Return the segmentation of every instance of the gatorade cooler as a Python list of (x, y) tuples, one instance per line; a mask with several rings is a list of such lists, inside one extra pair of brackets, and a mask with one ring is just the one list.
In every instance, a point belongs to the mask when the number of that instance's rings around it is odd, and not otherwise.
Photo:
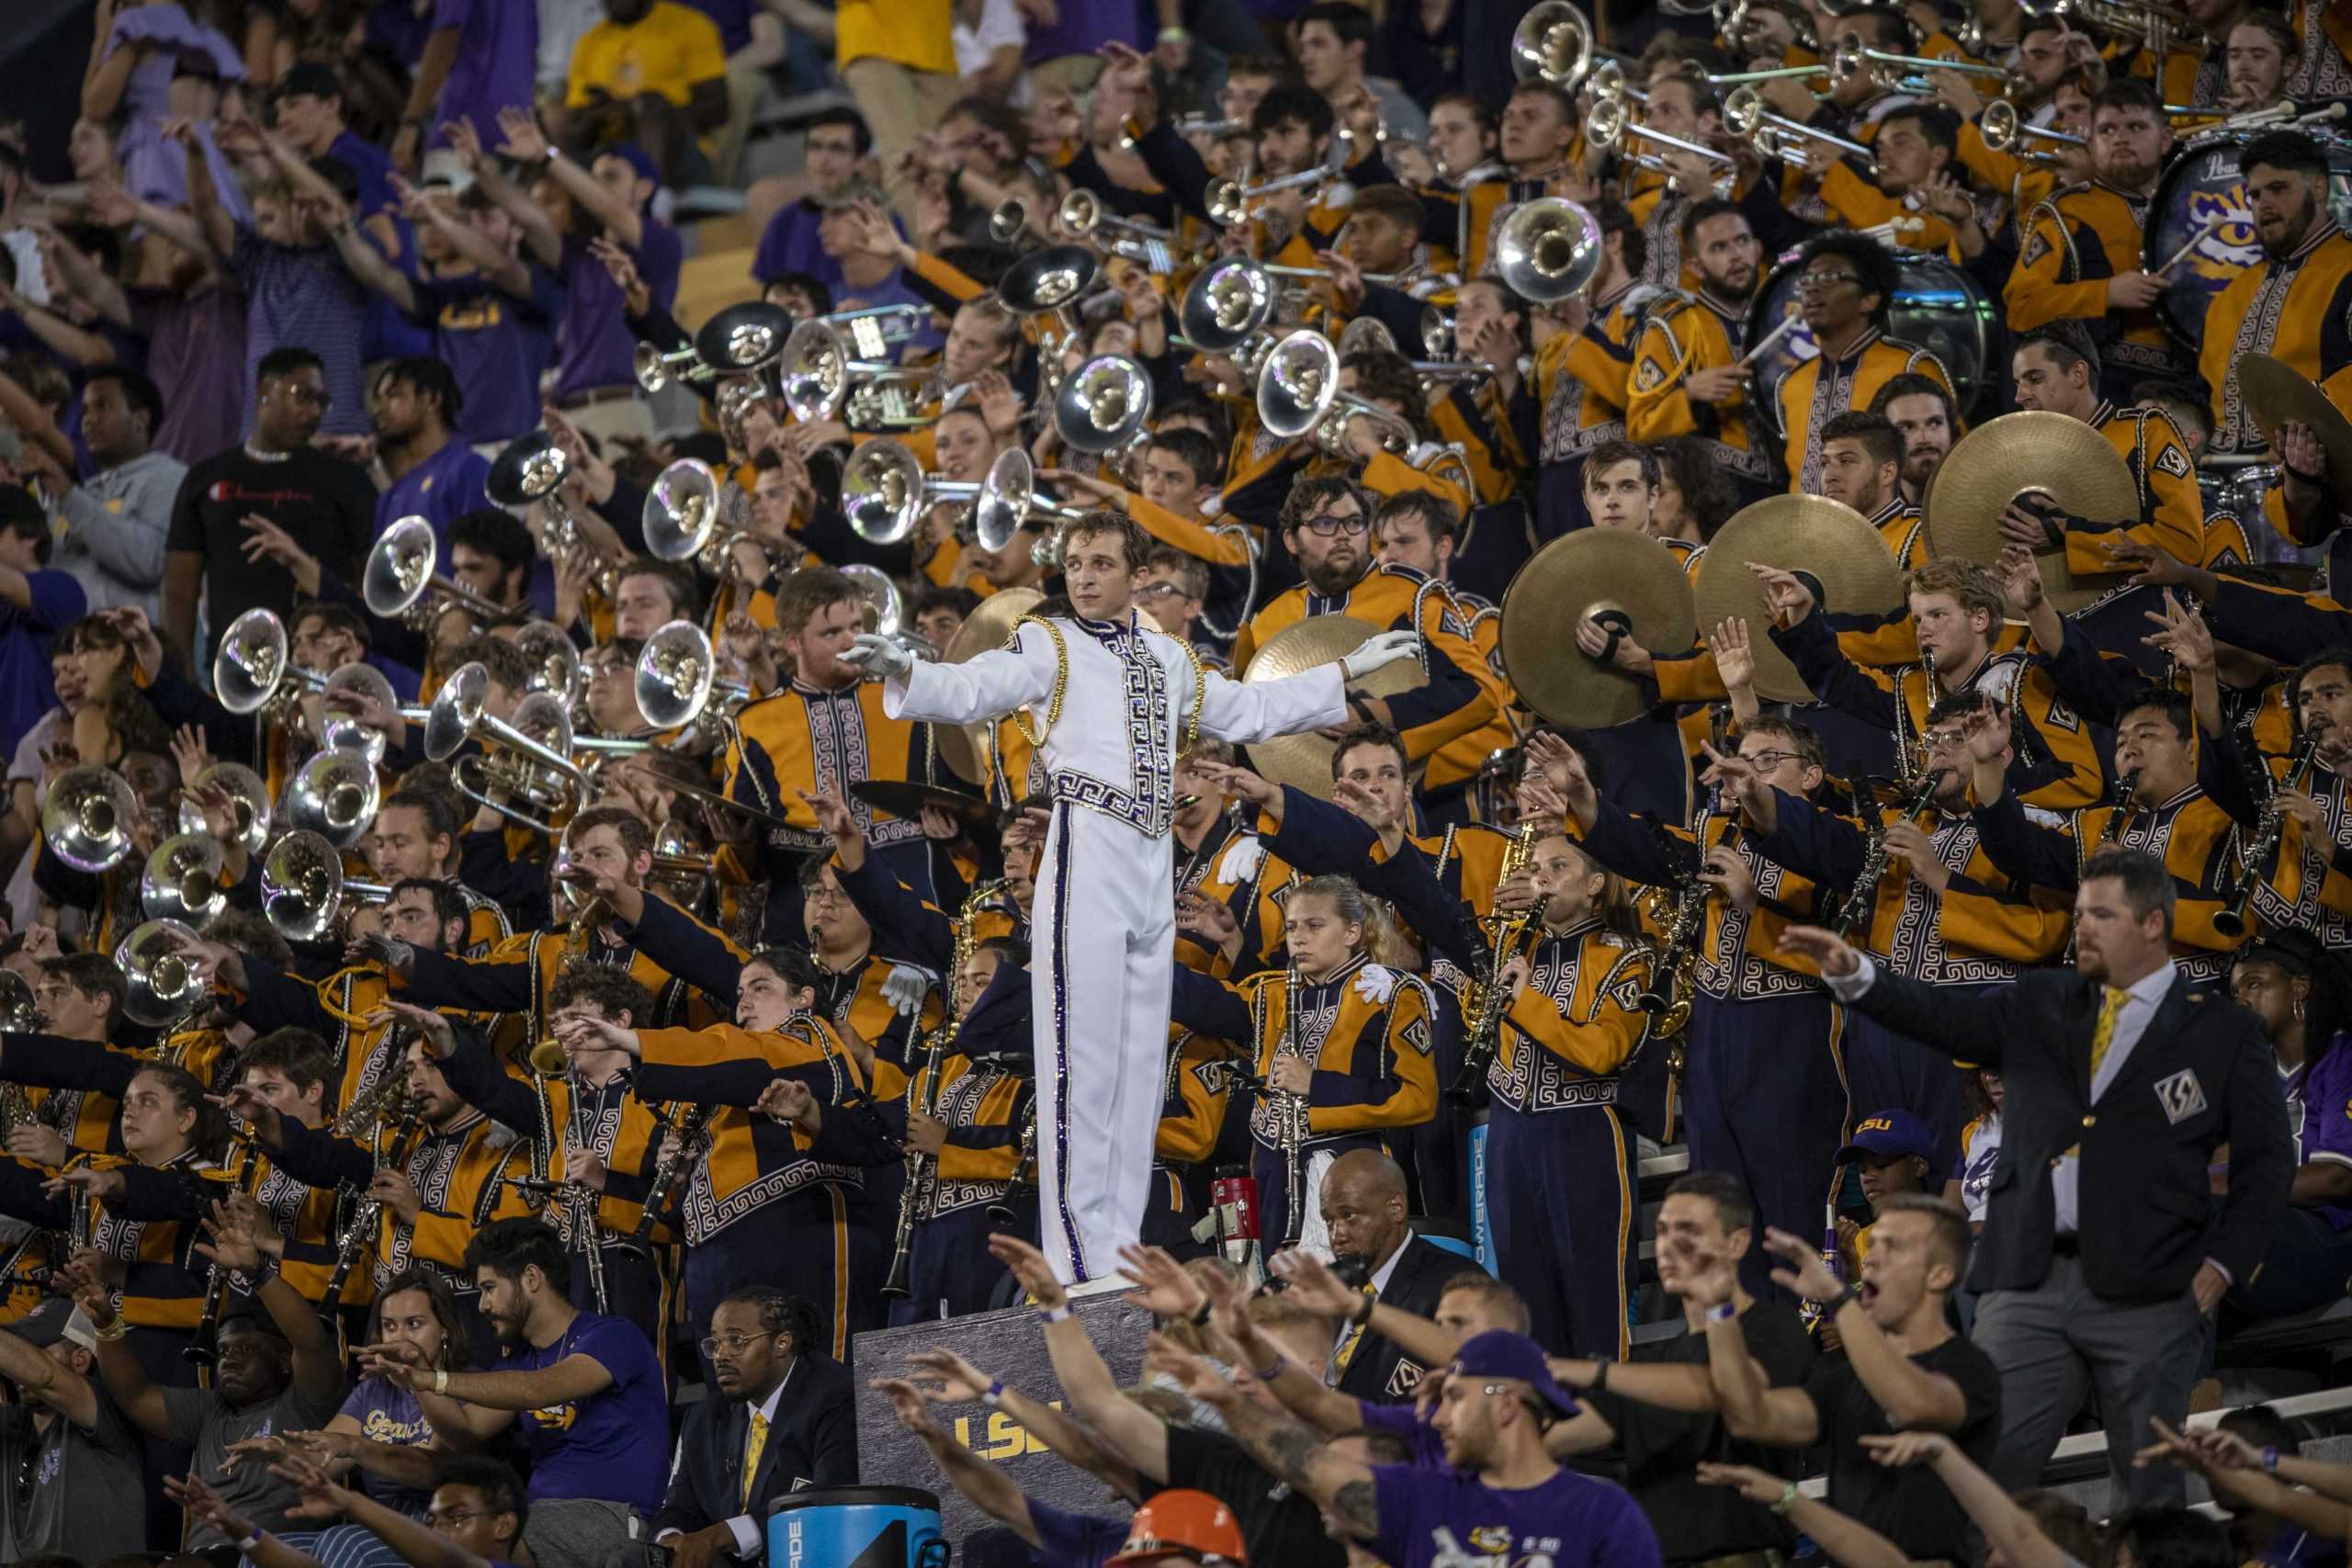
[(777, 1499), (770, 1507), (767, 1525), (767, 1568), (947, 1568), (951, 1551), (942, 1533), (939, 1502), (933, 1494), (910, 1487), (861, 1486), (806, 1490)]

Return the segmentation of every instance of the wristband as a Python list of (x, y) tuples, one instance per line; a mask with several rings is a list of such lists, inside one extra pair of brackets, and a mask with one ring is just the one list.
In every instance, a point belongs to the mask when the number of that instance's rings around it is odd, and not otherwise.
[(435, 1372), (433, 1392), (439, 1395), (447, 1395), (449, 1384), (449, 1372), (445, 1369), (436, 1369)]
[(1205, 1327), (1209, 1325), (1212, 1314), (1212, 1303), (1205, 1297), (1196, 1312), (1188, 1320), (1196, 1327)]
[(1183, 26), (1169, 26), (1161, 28), (1157, 36), (1158, 41), (1180, 41), (1189, 39), (1189, 31)]
[(1737, 1317), (1737, 1310), (1735, 1301), (1727, 1301), (1704, 1309), (1704, 1320), (1710, 1324), (1730, 1323)]
[(1784, 1481), (1783, 1490), (1781, 1498), (1769, 1507), (1775, 1516), (1785, 1517), (1799, 1498), (1800, 1493), (1797, 1483)]
[(992, 1407), (1000, 1404), (1005, 1391), (1001, 1378), (992, 1378), (989, 1387), (982, 1395), (983, 1403)]
[(2261, 1468), (2267, 1472), (2276, 1472), (2280, 1458), (2280, 1450), (2275, 1446), (2267, 1446), (2261, 1452)]
[(1822, 1308), (1824, 1320), (1832, 1320), (1844, 1306), (1859, 1300), (1859, 1290), (1849, 1284)]
[(2290, 466), (2282, 464), (2282, 470), (2285, 475), (2303, 485), (2317, 488), (2324, 482), (2324, 475), (2305, 472)]
[(1279, 1357), (1266, 1368), (1253, 1370), (1252, 1375), (1260, 1383), (1270, 1385), (1278, 1379), (1284, 1368), (1284, 1361)]
[(265, 1534), (256, 1529), (236, 1543), (240, 1551), (249, 1554), (256, 1548)]
[(1069, 1319), (1072, 1314), (1072, 1310), (1066, 1300), (1063, 1303), (1051, 1307), (1038, 1309), (1038, 1317), (1044, 1323), (1048, 1325), (1059, 1323)]
[(94, 1337), (99, 1340), (108, 1342), (119, 1341), (127, 1337), (129, 1325), (118, 1315), (106, 1327), (94, 1329)]

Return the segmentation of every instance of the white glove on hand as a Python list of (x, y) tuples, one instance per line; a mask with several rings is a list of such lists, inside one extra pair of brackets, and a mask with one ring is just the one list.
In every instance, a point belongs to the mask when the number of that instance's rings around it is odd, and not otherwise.
[(935, 979), (928, 971), (913, 965), (895, 964), (880, 987), (884, 998), (899, 1015), (911, 1017), (919, 1011)]
[(899, 679), (910, 671), (916, 661), (914, 656), (901, 646), (877, 634), (859, 633), (851, 647), (841, 655), (842, 660), (873, 675), (886, 680)]
[(1351, 683), (1387, 665), (1419, 657), (1420, 639), (1417, 632), (1409, 630), (1393, 630), (1376, 635), (1346, 655), (1342, 660), (1343, 679)]
[(1374, 1006), (1385, 1006), (1398, 985), (1396, 972), (1379, 964), (1370, 963), (1358, 972), (1354, 981), (1354, 988), (1360, 998)]

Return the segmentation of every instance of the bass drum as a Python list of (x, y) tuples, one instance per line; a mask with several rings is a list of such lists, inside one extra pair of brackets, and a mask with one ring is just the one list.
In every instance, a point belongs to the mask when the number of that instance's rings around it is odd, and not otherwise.
[[(2258, 131), (2210, 131), (2186, 141), (2160, 176), (2144, 231), (2143, 267), (2154, 273), (2195, 241), (2194, 247), (2168, 274), (2163, 309), (2165, 326), (2177, 343), (2194, 354), (2201, 344), (2205, 318), (2211, 299), (2241, 273), (2265, 260), (2256, 238), (2238, 163), (2239, 153)], [(2306, 129), (2325, 152), (2331, 165), (2330, 208), (2336, 223), (2352, 228), (2352, 141)]]
[[(1996, 330), (1996, 311), (1969, 275), (1936, 256), (1898, 251), (1899, 285), (1891, 313), (1890, 336), (1934, 354), (1951, 375), (1962, 420), (1973, 421), (1988, 382), (1986, 365)], [(1818, 356), (1818, 347), (1801, 318), (1796, 280), (1801, 264), (1793, 257), (1776, 265), (1760, 285), (1747, 314), (1746, 342), (1757, 344), (1785, 318), (1800, 319), (1756, 365), (1758, 396), (1754, 400), (1765, 423), (1779, 439), (1779, 384), (1802, 364)]]

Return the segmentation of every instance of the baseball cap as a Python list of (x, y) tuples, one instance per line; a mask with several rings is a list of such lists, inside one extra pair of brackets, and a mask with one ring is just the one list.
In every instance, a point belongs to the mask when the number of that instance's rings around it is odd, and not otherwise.
[(96, 1353), (96, 1331), (85, 1314), (71, 1301), (58, 1296), (44, 1300), (31, 1314), (6, 1327), (9, 1331), (37, 1348), (46, 1348), (62, 1339)]
[(659, 167), (648, 152), (634, 142), (620, 142), (597, 150), (596, 157), (611, 156), (619, 158), (629, 164), (638, 177), (652, 183), (658, 186), (661, 183)]
[(1543, 1348), (1532, 1338), (1504, 1330), (1491, 1330), (1472, 1337), (1458, 1348), (1453, 1370), (1453, 1376), (1498, 1376), (1526, 1382), (1536, 1398), (1565, 1418), (1576, 1415), (1579, 1407), (1576, 1400), (1553, 1379)]
[(1169, 1489), (1151, 1495), (1134, 1514), (1126, 1540), (1116, 1553), (1107, 1559), (1105, 1568), (1152, 1562), (1175, 1552), (1198, 1557), (1205, 1562), (1246, 1563), (1246, 1544), (1240, 1529), (1229, 1507), (1212, 1495), (1193, 1489)]
[(1865, 1154), (1885, 1156), (1917, 1156), (1933, 1160), (1935, 1146), (1934, 1136), (1917, 1115), (1898, 1109), (1879, 1111), (1860, 1122), (1855, 1129), (1851, 1141), (1839, 1151), (1837, 1162), (1843, 1164)]

